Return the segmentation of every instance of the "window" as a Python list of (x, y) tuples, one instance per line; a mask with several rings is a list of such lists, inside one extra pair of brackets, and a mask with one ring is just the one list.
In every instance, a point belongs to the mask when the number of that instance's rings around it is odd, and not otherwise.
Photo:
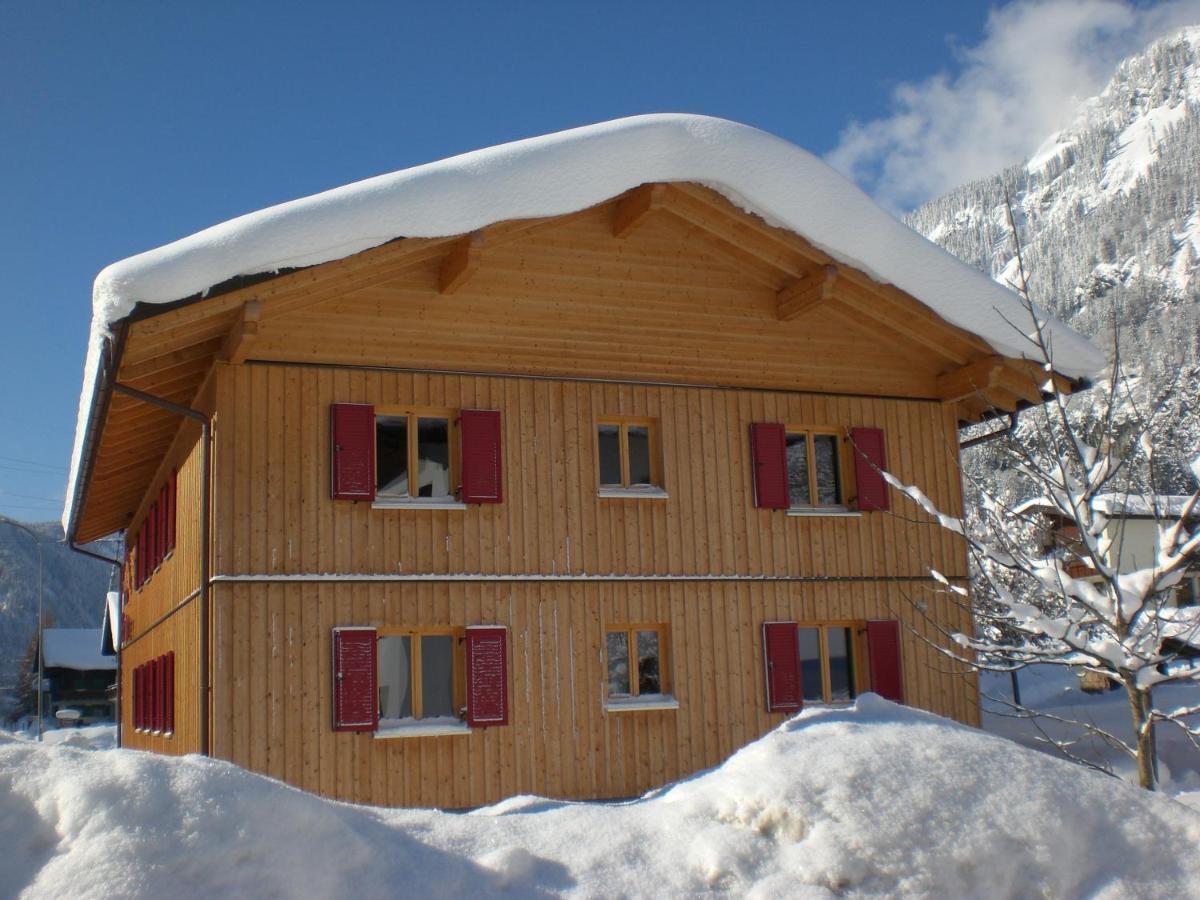
[(605, 652), (607, 672), (607, 696), (609, 709), (624, 705), (640, 708), (674, 708), (678, 705), (670, 695), (666, 652), (667, 646), (665, 625), (615, 625), (607, 627), (605, 635)]
[(786, 451), (789, 506), (793, 508), (816, 507), (838, 507), (844, 505), (839, 436), (831, 431), (793, 430), (789, 428), (786, 434)]
[(652, 419), (605, 418), (597, 422), (598, 481), (602, 493), (638, 492), (647, 493), (661, 493), (662, 482), (660, 469), (657, 425)]
[(376, 462), (376, 497), (389, 499), (424, 500), (449, 502), (454, 499), (456, 480), (455, 466), (450, 450), (454, 443), (455, 415), (448, 411), (397, 410), (380, 413), (375, 416)]
[(462, 686), (456, 674), (463, 667), (459, 665), (461, 636), (451, 631), (414, 631), (410, 632), (383, 632), (378, 637), (378, 688), (379, 722), (381, 728), (400, 726), (407, 723), (432, 720), (446, 723), (457, 722), (463, 706)]
[(856, 696), (854, 628), (838, 625), (811, 625), (803, 623), (798, 626), (798, 640), (803, 697), (806, 702), (822, 702), (827, 703), (848, 702)]
[(1176, 590), (1175, 597), (1175, 605), (1179, 607), (1190, 607), (1200, 605), (1200, 575), (1187, 575), (1183, 579)]

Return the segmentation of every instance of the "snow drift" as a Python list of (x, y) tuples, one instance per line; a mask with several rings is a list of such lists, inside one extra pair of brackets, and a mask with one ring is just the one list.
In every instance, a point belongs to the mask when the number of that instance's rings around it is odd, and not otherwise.
[[(1033, 349), (1012, 325), (1028, 319), (1016, 295), (901, 224), (827, 164), (787, 141), (742, 124), (705, 116), (662, 114), (637, 116), (496, 146), (365, 180), (232, 219), (166, 245), (110, 265), (99, 274), (93, 287), (93, 317), (63, 522), (69, 532), (88, 413), (91, 408), (104, 336), (138, 304), (163, 304), (192, 296), (233, 278), (337, 260), (399, 237), (440, 237), (466, 233), (501, 221), (560, 215), (587, 208), (648, 182), (694, 182), (710, 186), (737, 206), (804, 237), (834, 258), (911, 293), (952, 323), (980, 336), (1002, 354), (1019, 358)], [(1069, 376), (1085, 376), (1103, 366), (1103, 356), (1087, 340), (1051, 318), (1047, 327), (1055, 335), (1056, 368)]]
[(348, 897), (521, 895), (656, 896), (715, 892), (764, 897), (851, 894), (969, 896), (1200, 896), (1200, 816), (1173, 801), (965, 727), (866, 695), (851, 709), (809, 710), (742, 750), (717, 769), (630, 803), (608, 805), (516, 798), (471, 814), (383, 810), (328, 802), (218, 761), (195, 757), (177, 759), (122, 750), (92, 751), (9, 742), (0, 746), (0, 838), (7, 851), (0, 869), (0, 896), (155, 896), (164, 895)]

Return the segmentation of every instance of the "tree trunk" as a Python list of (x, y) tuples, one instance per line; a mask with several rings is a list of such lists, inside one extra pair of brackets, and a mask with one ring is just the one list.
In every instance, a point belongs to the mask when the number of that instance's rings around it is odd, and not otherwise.
[(1132, 683), (1126, 683), (1126, 689), (1129, 699), (1136, 743), (1136, 759), (1140, 786), (1151, 791), (1156, 790), (1158, 769), (1153, 727), (1148, 724), (1152, 707), (1150, 691), (1139, 689)]

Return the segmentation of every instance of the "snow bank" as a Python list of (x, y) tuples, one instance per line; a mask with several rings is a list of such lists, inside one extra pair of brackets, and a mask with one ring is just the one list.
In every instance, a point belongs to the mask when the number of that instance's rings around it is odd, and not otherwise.
[[(1003, 354), (1017, 357), (1032, 351), (1011, 324), (1028, 320), (1015, 295), (897, 221), (824, 162), (788, 142), (748, 126), (705, 116), (663, 114), (632, 117), (493, 147), (377, 177), (245, 215), (107, 267), (96, 279), (93, 292), (93, 318), (63, 526), (68, 528), (88, 411), (91, 406), (103, 336), (139, 303), (168, 303), (203, 291), (230, 278), (332, 261), (400, 237), (436, 237), (465, 233), (504, 220), (561, 215), (605, 201), (645, 182), (689, 181), (708, 185), (738, 206), (801, 235), (837, 259), (914, 295), (953, 323), (978, 335)], [(1051, 321), (1057, 368), (1071, 376), (1087, 375), (1104, 365), (1103, 356), (1085, 339), (1057, 321)]]
[(148, 896), (157, 895), (353, 897), (498, 895), (677, 896), (714, 891), (759, 897), (858, 894), (961, 896), (1200, 896), (1200, 861), (1188, 849), (1200, 845), (1200, 816), (1173, 802), (996, 738), (867, 695), (851, 710), (810, 710), (736, 754), (721, 767), (634, 802), (614, 805), (558, 802), (522, 796), (469, 815), (372, 809), (328, 802), (217, 761), (195, 757), (177, 759), (121, 750), (92, 752), (19, 743), (0, 744), (0, 837), (8, 852), (0, 870), (0, 896)]

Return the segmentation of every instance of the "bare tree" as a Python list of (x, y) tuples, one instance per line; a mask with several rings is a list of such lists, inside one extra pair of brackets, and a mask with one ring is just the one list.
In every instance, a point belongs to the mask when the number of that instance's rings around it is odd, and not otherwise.
[[(1047, 402), (1024, 412), (1020, 429), (1007, 430), (1000, 455), (1036, 502), (1025, 506), (1004, 500), (988, 485), (975, 484), (979, 505), (966, 521), (945, 514), (919, 489), (884, 472), (886, 479), (944, 527), (962, 536), (977, 571), (972, 592), (933, 572), (953, 600), (969, 607), (977, 627), (974, 634), (953, 634), (951, 647), (938, 649), (975, 669), (1011, 670), (1035, 663), (1073, 667), (1102, 675), (1124, 689), (1133, 726), (1133, 741), (1127, 741), (1090, 723), (1050, 716), (1013, 703), (1017, 714), (1077, 726), (1134, 759), (1142, 788), (1157, 787), (1156, 722), (1178, 727), (1200, 748), (1200, 729), (1190, 723), (1200, 706), (1166, 709), (1154, 706), (1154, 687), (1169, 682), (1200, 680), (1200, 661), (1194, 663), (1179, 649), (1200, 644), (1200, 607), (1178, 608), (1174, 597), (1188, 567), (1200, 554), (1200, 490), (1166, 499), (1156, 490), (1155, 447), (1171, 384), (1149, 389), (1123, 370), (1114, 337), (1114, 360), (1105, 383), (1071, 396), (1055, 378), (1053, 348), (1043, 313), (1031, 302), (1022, 264), (1018, 286), (1031, 325), (1018, 329), (1028, 340), (1029, 358), (1042, 363), (1037, 385)], [(1152, 564), (1124, 571), (1114, 549), (1121, 510), (1134, 506), (1155, 520), (1158, 550)], [(1049, 541), (1031, 540), (1036, 508), (1050, 511), (1060, 526)], [(1074, 759), (1070, 741), (1055, 739), (1042, 729), (1042, 735)], [(1200, 457), (1191, 466), (1200, 481)]]

